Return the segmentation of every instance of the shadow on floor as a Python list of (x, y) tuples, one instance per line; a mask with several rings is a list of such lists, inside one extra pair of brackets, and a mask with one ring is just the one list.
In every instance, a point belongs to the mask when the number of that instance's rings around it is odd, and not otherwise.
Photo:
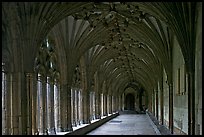
[(157, 127), (161, 134), (162, 135), (173, 135), (170, 130), (163, 125), (159, 124), (159, 121), (155, 118), (157, 117), (152, 116), (154, 115), (149, 112), (145, 112), (149, 115), (150, 118)]

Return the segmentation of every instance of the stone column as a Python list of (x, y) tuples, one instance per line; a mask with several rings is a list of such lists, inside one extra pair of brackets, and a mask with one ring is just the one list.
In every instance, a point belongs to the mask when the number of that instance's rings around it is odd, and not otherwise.
[(155, 117), (155, 94), (153, 89), (152, 96), (152, 112)]
[[(188, 70), (187, 69), (186, 77), (187, 81), (187, 85), (188, 101), (188, 134), (191, 135), (195, 135), (195, 125), (196, 127), (195, 122), (195, 74), (194, 70), (191, 70), (192, 68)], [(194, 66), (192, 65), (191, 65), (192, 67)]]
[(90, 116), (90, 122), (92, 120), (93, 112), (93, 102), (92, 98), (93, 100), (93, 96), (92, 92), (89, 92), (89, 100), (90, 106), (89, 104)]
[(59, 114), (60, 110), (59, 112), (60, 106), (59, 107), (60, 95), (60, 90), (59, 92), (60, 87), (59, 84), (55, 78), (54, 91), (54, 114), (55, 124), (55, 128), (56, 132), (59, 132), (60, 130), (60, 112)]
[(83, 108), (82, 105), (82, 97), (81, 90), (79, 90), (78, 93), (78, 110), (79, 114), (78, 112), (79, 118), (78, 124), (81, 125), (83, 117), (81, 116), (83, 116), (82, 113), (83, 112), (82, 109)]
[(78, 102), (79, 98), (78, 97), (78, 89), (76, 89), (75, 92), (75, 121), (76, 127), (78, 125), (79, 117), (79, 110), (78, 107), (79, 109)]
[(4, 134), (6, 135), (10, 135), (11, 133), (11, 99), (12, 85), (12, 81), (11, 83), (12, 79), (12, 73), (6, 73), (5, 76), (5, 110), (4, 108), (5, 112), (5, 125)]
[(125, 100), (125, 96), (123, 92), (122, 97), (122, 109), (124, 112)]
[(38, 120), (37, 113), (37, 76), (34, 72), (33, 75), (33, 80), (32, 78), (33, 82), (33, 92), (31, 93), (32, 95), (32, 99), (31, 103), (32, 107), (32, 135), (34, 135), (38, 133), (37, 124), (37, 118)]
[(89, 94), (88, 90), (84, 91), (82, 91), (83, 96), (82, 97), (83, 112), (83, 124), (90, 124), (91, 123), (90, 118), (90, 105), (89, 96), (90, 92)]
[(171, 82), (169, 85), (169, 128), (172, 134), (173, 134), (174, 127), (173, 129), (174, 126), (173, 125), (173, 85)]
[(111, 97), (113, 98), (112, 101), (112, 108), (114, 109), (112, 109), (114, 113), (116, 112), (115, 109), (115, 95)]
[[(164, 112), (163, 99), (164, 98), (163, 95), (163, 82), (161, 82), (160, 95), (160, 107), (161, 119), (161, 123), (163, 126), (164, 122)], [(163, 80), (162, 79), (162, 81), (163, 81)]]
[(110, 114), (114, 113), (112, 111), (112, 95), (109, 95), (109, 114)]
[(76, 107), (75, 109), (76, 104), (75, 99), (75, 93), (76, 89), (74, 87), (71, 91), (71, 96), (72, 100), (71, 98), (72, 103), (71, 101), (72, 107), (72, 125), (75, 126), (76, 126), (76, 112), (75, 114), (76, 110)]
[(158, 117), (159, 119), (158, 111), (159, 113), (158, 106), (158, 90), (157, 88), (155, 92), (156, 100), (156, 116), (157, 120), (159, 120)]
[(103, 115), (106, 116), (107, 116), (107, 96), (104, 92), (103, 97), (103, 103), (104, 111)]
[(106, 113), (108, 117), (109, 111), (109, 95), (107, 93), (106, 98)]
[(47, 103), (49, 104), (47, 104), (48, 108), (47, 106), (48, 110), (47, 108), (48, 118), (48, 134), (51, 135), (55, 135), (56, 133), (55, 127), (55, 123), (54, 119), (55, 121), (54, 117), (55, 119), (54, 114), (54, 82), (52, 78), (51, 77), (47, 77), (47, 87), (48, 99)]
[(19, 99), (18, 94), (19, 96), (18, 91), (19, 93), (18, 78), (18, 73), (13, 73), (13, 78), (11, 82), (12, 82), (12, 86), (11, 99), (12, 97), (11, 102), (11, 108), (12, 106), (11, 110), (12, 108), (11, 113), (11, 135), (18, 135), (18, 131), (20, 130), (18, 128), (19, 124), (18, 126), (19, 120), (18, 122), (19, 118), (18, 111), (19, 110), (18, 105), (19, 107), (18, 103), (19, 105)]
[(73, 131), (71, 117), (72, 110), (71, 109), (71, 87), (68, 83), (67, 88), (67, 99), (66, 97), (67, 101), (67, 107), (66, 105), (67, 113), (67, 131)]
[(7, 100), (5, 94), (6, 96), (6, 83), (7, 85), (6, 81), (5, 77), (6, 79), (6, 75), (2, 70), (2, 135), (6, 135), (6, 102)]
[(96, 94), (95, 99), (95, 109), (96, 119), (101, 119), (101, 100), (100, 93), (96, 92), (95, 96)]
[(40, 83), (39, 87), (40, 85), (39, 90), (39, 97), (40, 101), (39, 99), (40, 104), (39, 105), (40, 109), (39, 116), (40, 114), (39, 120), (40, 118), (39, 123), (39, 135), (48, 135), (47, 122), (47, 96), (46, 81), (46, 77), (45, 77), (41, 75), (42, 76), (38, 76), (38, 81), (40, 82), (39, 85)]
[[(32, 135), (37, 134), (38, 130), (37, 132), (37, 81), (35, 73), (26, 73), (26, 90), (27, 94), (26, 98), (27, 106), (26, 111), (27, 109), (27, 134)], [(19, 77), (21, 76), (19, 73)], [(14, 87), (17, 88), (17, 86)]]
[(66, 132), (68, 131), (67, 126), (67, 113), (68, 115), (67, 106), (67, 98), (68, 100), (67, 95), (67, 91), (68, 93), (67, 89), (67, 85), (63, 84), (62, 84), (60, 88), (60, 132)]

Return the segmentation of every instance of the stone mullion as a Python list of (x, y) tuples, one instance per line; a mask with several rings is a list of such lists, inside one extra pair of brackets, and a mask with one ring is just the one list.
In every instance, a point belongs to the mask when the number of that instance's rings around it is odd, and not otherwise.
[(55, 121), (54, 117), (55, 119), (54, 114), (54, 82), (52, 78), (50, 77), (49, 76), (47, 80), (48, 88), (48, 131), (50, 135), (55, 135), (56, 133), (55, 127), (55, 123), (54, 119)]

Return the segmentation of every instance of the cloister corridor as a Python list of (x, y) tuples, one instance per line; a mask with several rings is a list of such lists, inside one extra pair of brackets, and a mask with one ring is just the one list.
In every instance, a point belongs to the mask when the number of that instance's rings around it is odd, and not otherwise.
[(115, 135), (202, 135), (202, 54), (202, 2), (102, 2), (59, 2), (2, 2), (2, 118), (2, 135)]

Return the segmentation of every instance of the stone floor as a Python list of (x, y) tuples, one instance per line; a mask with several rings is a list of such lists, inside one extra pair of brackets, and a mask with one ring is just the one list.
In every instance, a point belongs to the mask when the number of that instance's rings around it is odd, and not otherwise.
[(161, 135), (160, 132), (147, 114), (120, 114), (120, 115), (113, 119), (107, 122), (94, 130), (93, 130), (86, 135)]

